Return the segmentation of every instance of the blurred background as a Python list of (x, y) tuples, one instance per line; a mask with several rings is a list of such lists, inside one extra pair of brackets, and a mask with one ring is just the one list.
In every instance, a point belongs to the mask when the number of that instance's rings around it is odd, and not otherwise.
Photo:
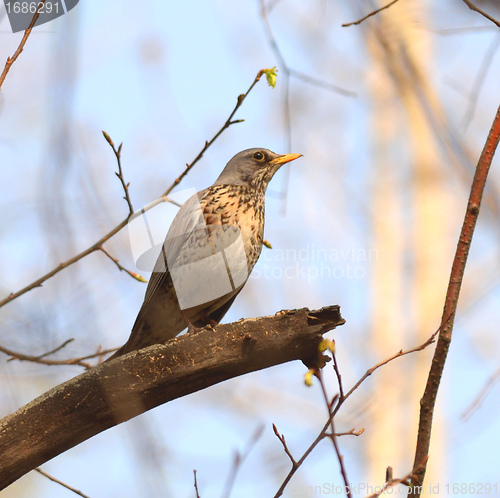
[[(122, 164), (135, 210), (159, 197), (225, 122), (241, 93), (246, 91), (260, 69), (278, 66), (277, 88), (259, 82), (234, 118), (246, 120), (225, 131), (178, 187), (202, 189), (213, 182), (232, 155), (248, 147), (265, 147), (279, 153), (302, 153), (304, 157), (281, 169), (268, 188), (265, 235), (274, 248), (264, 250), (251, 278), (223, 321), (266, 315), (285, 309), (338, 304), (347, 323), (327, 336), (336, 340), (338, 363), (346, 390), (369, 368), (397, 352), (423, 343), (439, 326), (451, 265), (475, 166), (499, 103), (500, 57), (498, 28), (458, 0), (438, 2), (403, 0), (360, 24), (342, 28), (385, 4), (372, 1), (284, 0), (242, 1), (84, 1), (59, 19), (36, 28), (0, 91), (0, 170), (2, 217), (0, 224), (0, 299), (28, 284), (98, 240), (128, 215), (114, 157), (100, 130), (105, 130), (117, 144), (123, 141)], [(248, 453), (237, 474), (230, 496), (274, 496), (291, 465), (271, 427), (274, 422), (298, 459), (322, 429), (327, 413), (319, 385), (304, 386), (305, 365), (295, 362), (241, 377), (174, 401), (97, 436), (46, 463), (42, 469), (91, 497), (194, 497), (193, 468), (202, 498), (226, 496), (236, 452)], [(452, 484), (498, 484), (488, 495), (500, 496), (498, 473), (500, 353), (497, 328), (500, 299), (499, 159), (494, 160), (467, 267), (450, 352), (439, 394), (425, 488), (427, 496), (450, 496)], [(71, 338), (75, 339), (53, 358), (72, 358), (125, 343), (147, 287), (120, 270), (101, 253), (94, 253), (0, 310), (0, 345), (25, 354), (43, 354)], [(364, 435), (338, 439), (350, 481), (360, 497), (375, 492), (367, 487), (383, 484), (387, 465), (400, 478), (412, 470), (421, 398), (434, 347), (394, 361), (372, 375), (346, 403), (335, 420), (337, 432), (365, 429)], [(0, 352), (0, 413), (3, 417), (58, 384), (84, 371), (81, 367), (44, 365), (15, 361)], [(332, 444), (327, 439), (316, 448), (289, 484), (284, 496), (319, 496), (318, 487), (343, 485)], [(67, 497), (72, 493), (33, 471), (2, 492), (5, 497)], [(18, 47), (23, 33), (12, 34), (3, 5), (0, 12), (0, 60), (5, 61)], [(127, 269), (136, 270), (125, 229), (104, 245)], [(337, 384), (331, 364), (323, 370), (330, 396), (336, 394)], [(500, 19), (498, 2), (476, 1), (478, 6)]]

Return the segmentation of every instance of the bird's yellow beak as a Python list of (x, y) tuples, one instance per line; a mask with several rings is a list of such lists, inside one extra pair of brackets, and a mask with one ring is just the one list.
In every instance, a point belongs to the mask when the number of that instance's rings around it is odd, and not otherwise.
[(292, 161), (299, 158), (300, 157), (302, 157), (302, 154), (285, 154), (279, 156), (271, 161), (270, 160), (270, 164), (275, 165), (281, 165)]

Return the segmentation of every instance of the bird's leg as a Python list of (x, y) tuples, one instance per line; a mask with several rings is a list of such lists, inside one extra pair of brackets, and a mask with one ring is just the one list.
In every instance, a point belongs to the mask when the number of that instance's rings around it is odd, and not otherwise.
[(219, 324), (220, 322), (212, 318), (207, 314), (206, 314), (200, 318), (200, 321), (202, 321), (206, 324), (203, 326), (211, 329), (214, 330), (214, 326), (220, 325)]
[(195, 332), (200, 329), (198, 328), (192, 323), (187, 314), (184, 310), (181, 309), (180, 311), (186, 322), (188, 327), (188, 332)]
[(193, 324), (186, 312), (184, 310), (180, 310), (182, 315), (187, 323), (189, 332), (194, 332), (202, 329), (203, 328), (208, 327), (213, 329), (213, 327), (219, 325), (220, 322), (213, 319), (207, 314), (205, 314), (201, 317), (197, 319), (196, 323), (197, 325)]

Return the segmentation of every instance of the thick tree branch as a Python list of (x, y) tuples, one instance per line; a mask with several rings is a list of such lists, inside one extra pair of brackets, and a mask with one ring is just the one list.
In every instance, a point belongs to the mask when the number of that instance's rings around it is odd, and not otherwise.
[(496, 114), (484, 147), (478, 162), (472, 183), (467, 207), (452, 266), (444, 307), (438, 339), (423, 396), (420, 402), (420, 412), (418, 433), (411, 484), (408, 495), (416, 498), (420, 497), (426, 470), (426, 465), (430, 444), (433, 415), (438, 391), (452, 336), (453, 325), (467, 260), (472, 239), (477, 221), (488, 174), (496, 149), (500, 141), (500, 106)]
[(314, 311), (304, 309), (280, 312), (274, 316), (252, 319), (210, 327), (175, 338), (163, 345), (155, 345), (123, 356), (92, 369), (54, 388), (5, 418), (0, 423), (0, 490), (4, 488), (28, 472), (70, 448), (107, 429), (169, 401), (243, 374), (298, 359), (309, 364), (322, 361), (318, 347), (324, 333), (344, 323), (337, 305)]

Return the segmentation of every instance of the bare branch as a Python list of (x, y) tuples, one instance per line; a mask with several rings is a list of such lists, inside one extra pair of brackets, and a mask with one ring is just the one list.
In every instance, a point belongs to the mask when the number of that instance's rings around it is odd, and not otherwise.
[[(0, 307), (1, 307), (26, 293), (34, 288), (39, 287), (46, 281), (62, 270), (82, 259), (92, 253), (101, 249), (104, 243), (106, 242), (125, 227), (126, 227), (131, 216), (130, 212), (129, 214), (122, 222), (87, 249), (68, 260), (27, 286), (16, 292), (13, 292), (1, 301), (0, 299)], [(226, 129), (232, 124), (243, 121), (239, 120), (232, 121), (233, 116), (255, 85), (260, 79), (264, 70), (260, 70), (250, 88), (243, 94), (238, 97), (236, 106), (223, 126), (211, 140), (205, 144), (201, 151), (195, 159), (174, 182), (160, 199), (155, 203), (164, 201), (166, 196), (177, 185), (194, 165), (203, 155), (208, 148), (221, 134)], [(156, 205), (152, 202), (148, 207), (142, 210), (145, 211)], [(121, 145), (116, 153), (121, 153)]]
[(358, 25), (360, 24), (367, 19), (375, 15), (384, 10), (389, 8), (393, 5), (399, 1), (397, 0), (393, 0), (388, 4), (370, 13), (357, 21), (348, 23), (345, 23), (340, 26), (344, 27), (348, 27), (354, 25)]
[[(346, 496), (349, 498), (353, 497), (352, 496), (351, 488), (349, 482), (346, 469), (344, 463), (344, 458), (340, 451), (335, 433), (334, 432), (328, 436), (332, 440), (337, 457), (340, 466), (340, 470), (344, 483)], [(334, 428), (334, 417), (331, 417), (331, 423), (332, 431)]]
[[(277, 2), (272, 2), (266, 7), (265, 0), (260, 0), (261, 17), (264, 29), (271, 49), (274, 53), (278, 61), (279, 66), (284, 75), (283, 80), (283, 108), (287, 146), (287, 151), (291, 153), (292, 147), (292, 132), (290, 102), (290, 77), (294, 77), (314, 86), (338, 93), (348, 96), (356, 96), (356, 94), (340, 87), (309, 76), (301, 72), (291, 69), (288, 65), (280, 49), (270, 24), (268, 15), (271, 9), (274, 8)], [(288, 167), (285, 172), (285, 186), (282, 198), (284, 210), (286, 206), (288, 190), (286, 186), (289, 181), (290, 170)]]
[(189, 172), (192, 168), (203, 156), (206, 151), (218, 138), (224, 131), (232, 125), (244, 121), (243, 119), (233, 120), (234, 115), (241, 106), (248, 95), (259, 81), (264, 73), (264, 70), (260, 70), (252, 83), (246, 92), (238, 96), (236, 105), (230, 115), (217, 133), (216, 133), (211, 140), (205, 142), (205, 144), (201, 151), (191, 163), (186, 165), (186, 168), (165, 192), (162, 196), (167, 196), (182, 180)]
[[(401, 478), (397, 479), (392, 479), (392, 469), (390, 466), (387, 470), (388, 478), (385, 484), (381, 487), (379, 492), (373, 494), (368, 496), (367, 498), (376, 498), (382, 494), (390, 488), (398, 484), (403, 484), (408, 486), (410, 481), (413, 476), (413, 471), (409, 473), (405, 476)], [(426, 458), (424, 462), (421, 463), (421, 466), (426, 464), (428, 458)]]
[(339, 86), (310, 76), (294, 69), (289, 68), (290, 75), (311, 85), (332, 92), (341, 94), (345, 96), (352, 97), (357, 97), (357, 93), (353, 91), (347, 90)]
[(500, 367), (489, 377), (483, 387), (472, 402), (462, 414), (461, 417), (464, 420), (468, 420), (480, 407), (484, 400), (500, 377)]
[(280, 434), (275, 424), (273, 423), (272, 427), (275, 434), (280, 441), (282, 445), (285, 452), (289, 458), (292, 464), (292, 469), (294, 469), (297, 467), (297, 463), (287, 446), (285, 438), (283, 434)]
[(31, 355), (17, 352), (3, 346), (0, 346), (0, 352), (12, 357), (7, 361), (12, 361), (16, 360), (21, 361), (27, 361), (50, 366), (73, 365), (81, 366), (87, 369), (93, 368), (91, 367), (93, 366), (83, 360), (85, 360), (105, 355), (115, 351), (117, 348), (106, 350), (100, 350), (95, 353), (81, 357), (62, 360), (50, 360), (46, 359), (46, 356), (53, 354), (61, 349), (74, 340), (75, 339), (68, 339), (60, 346), (51, 351), (48, 352), (41, 355)]
[(344, 323), (337, 305), (315, 311), (305, 309), (280, 312), (274, 316), (250, 319), (203, 329), (177, 337), (162, 345), (151, 346), (104, 363), (54, 388), (0, 421), (0, 490), (4, 488), (32, 469), (96, 434), (167, 402), (231, 378), (268, 367), (299, 359), (308, 363), (319, 355), (318, 347), (324, 333)]
[(196, 498), (200, 498), (199, 489), (198, 491), (197, 477), (197, 473), (196, 469), (193, 470), (194, 476), (194, 485), (196, 496)]
[(33, 28), (39, 17), (41, 9), (43, 9), (43, 6), (46, 0), (40, 0), (38, 3), (37, 10), (28, 28), (25, 32), (21, 41), (17, 49), (12, 57), (8, 57), (3, 71), (0, 77), (0, 88), (1, 88), (10, 69), (12, 65), (17, 59), (22, 52), (27, 41), (27, 40), (31, 33)]
[(498, 27), (500, 27), (500, 22), (485, 12), (480, 9), (469, 0), (463, 0), (466, 5), (472, 10), (477, 12), (493, 23)]
[(489, 25), (485, 26), (475, 26), (451, 28), (436, 29), (428, 28), (424, 28), (428, 31), (435, 34), (443, 36), (450, 36), (466, 34), (471, 34), (483, 32), (496, 32), (496, 28), (492, 26)]
[(337, 442), (334, 424), (334, 417), (332, 416), (334, 403), (337, 398), (336, 396), (330, 403), (328, 397), (322, 376), (321, 371), (319, 371), (317, 377), (320, 383), (325, 402), (327, 406), (328, 413), (330, 422), (331, 432), (330, 434), (325, 433), (325, 435), (332, 441), (334, 448), (339, 464), (342, 477), (343, 478), (345, 491), (348, 498), (352, 498), (351, 488), (344, 463), (344, 459)]
[(377, 364), (366, 371), (365, 373), (360, 379), (350, 390), (344, 397), (339, 399), (339, 403), (335, 410), (335, 414), (340, 407), (347, 398), (351, 396), (354, 391), (359, 388), (360, 385), (379, 368), (396, 359), (409, 354), (423, 350), (433, 343), (440, 329), (439, 329), (431, 335), (429, 339), (419, 346), (405, 351), (401, 350), (397, 353), (390, 357)]
[(42, 284), (62, 270), (68, 267), (92, 253), (96, 251), (107, 241), (127, 225), (129, 218), (128, 217), (94, 244), (85, 250), (75, 256), (60, 264), (55, 268), (43, 276), (20, 290), (12, 293), (4, 299), (0, 301), (0, 307), (1, 307), (33, 289), (42, 286)]
[[(275, 433), (283, 445), (287, 454), (292, 462), (292, 468), (275, 495), (275, 498), (282, 496), (284, 490), (297, 470), (308, 456), (320, 442), (327, 437), (332, 439), (332, 433), (328, 433), (328, 428), (332, 426), (332, 420), (348, 397), (377, 369), (394, 360), (402, 356), (423, 350), (433, 343), (436, 336), (440, 329), (438, 329), (429, 339), (419, 346), (405, 351), (402, 350), (390, 357), (374, 366), (368, 370), (346, 395), (341, 397), (337, 395), (328, 404), (331, 408), (331, 412), (325, 424), (317, 437), (297, 462), (288, 450), (285, 443), (284, 436), (280, 436), (274, 425)], [(354, 429), (346, 433), (335, 434), (338, 435), (360, 435), (365, 431), (362, 429), (355, 434)], [(334, 354), (334, 369), (339, 369), (336, 361)], [(340, 383), (339, 373), (337, 375)], [(343, 460), (339, 460), (343, 464)]]
[(74, 341), (74, 338), (70, 338), (65, 341), (59, 346), (37, 357), (39, 359), (41, 359), (50, 355), (54, 354), (59, 351), (63, 349), (65, 346)]
[(343, 387), (342, 380), (336, 357), (335, 352), (332, 352), (333, 363), (333, 367), (337, 378), (339, 389), (339, 397), (340, 399), (344, 399), (344, 391)]
[(78, 490), (55, 478), (49, 474), (39, 468), (37, 468), (33, 469), (50, 480), (60, 485), (78, 495), (84, 498), (89, 498), (89, 497)]
[(326, 437), (328, 428), (330, 427), (331, 421), (334, 417), (334, 413), (332, 412), (329, 417), (316, 439), (313, 442), (307, 449), (302, 456), (298, 461), (295, 460), (289, 451), (286, 445), (284, 436), (280, 436), (273, 423), (273, 428), (275, 429), (275, 433), (278, 438), (281, 442), (284, 447), (285, 451), (291, 460), (292, 464), (292, 468), (291, 469), (278, 490), (274, 496), (276, 498), (282, 496), (284, 490), (297, 470), (302, 464), (309, 455), (319, 443)]
[(244, 451), (241, 453), (237, 450), (234, 457), (233, 464), (229, 474), (225, 488), (225, 492), (221, 495), (224, 497), (229, 498), (238, 472), (241, 466), (250, 453), (261, 436), (264, 430), (264, 425), (260, 424), (256, 429), (250, 438)]
[(266, 8), (267, 12), (269, 13), (279, 4), (281, 0), (270, 0)]
[[(355, 436), (359, 436), (363, 434), (365, 430), (364, 428), (363, 428), (358, 431), (355, 431), (355, 429), (351, 429), (350, 431), (341, 433), (335, 433), (335, 436), (339, 437), (342, 436), (352, 435)], [(324, 435), (327, 436), (331, 436), (328, 434)]]
[(125, 195), (124, 198), (126, 200), (129, 210), (129, 216), (132, 216), (134, 212), (129, 193), (129, 184), (125, 182), (123, 175), (122, 167), (121, 162), (121, 156), (122, 142), (116, 150), (114, 143), (109, 135), (104, 131), (102, 131), (104, 137), (108, 143), (111, 147), (115, 155), (117, 161), (118, 167), (118, 172), (114, 174), (116, 174), (120, 181), (124, 190)]
[(120, 270), (125, 272), (135, 279), (143, 283), (147, 283), (147, 280), (139, 274), (135, 272), (133, 272), (127, 269), (120, 264), (117, 258), (115, 258), (108, 253), (101, 245), (98, 249), (105, 254)]
[(480, 67), (475, 77), (474, 83), (468, 99), (468, 104), (463, 121), (464, 123), (464, 129), (467, 129), (474, 115), (477, 102), (481, 88), (486, 79), (487, 73), (491, 65), (493, 58), (497, 51), (500, 44), (500, 36), (496, 34), (486, 52), (481, 62)]
[(468, 255), (479, 213), (482, 198), (492, 160), (500, 139), (500, 106), (496, 114), (484, 147), (478, 162), (472, 183), (467, 207), (452, 266), (445, 302), (439, 336), (431, 365), (427, 382), (421, 402), (419, 424), (413, 471), (413, 475), (409, 496), (419, 497), (425, 475), (426, 467), (425, 463), (429, 451), (433, 414), (440, 382), (452, 337), (453, 325)]

